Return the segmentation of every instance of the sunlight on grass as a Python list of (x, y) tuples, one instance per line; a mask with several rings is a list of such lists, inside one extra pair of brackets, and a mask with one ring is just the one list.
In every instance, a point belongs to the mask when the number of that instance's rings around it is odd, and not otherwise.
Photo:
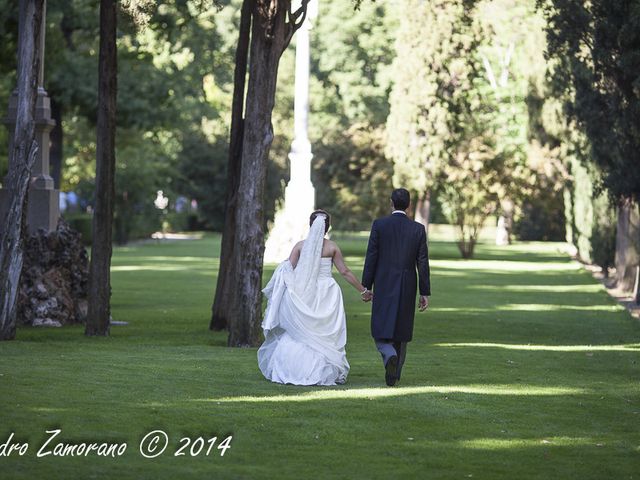
[(69, 408), (46, 407), (45, 407), (33, 407), (29, 408), (29, 410), (34, 412), (41, 413), (51, 413), (64, 412), (69, 410)]
[(345, 256), (344, 259), (347, 264), (351, 266), (358, 266), (362, 267), (364, 264), (364, 259), (361, 257), (349, 256)]
[(508, 261), (499, 260), (431, 260), (430, 264), (434, 270), (441, 268), (459, 270), (489, 270), (493, 272), (513, 272), (525, 270), (540, 272), (541, 271), (557, 271), (568, 272), (582, 269), (581, 265), (576, 262), (571, 263), (567, 262), (546, 262), (542, 264), (538, 262)]
[(617, 304), (609, 305), (572, 305), (544, 304), (509, 304), (499, 305), (490, 308), (486, 307), (471, 307), (467, 305), (463, 305), (459, 307), (430, 307), (430, 311), (445, 312), (485, 313), (494, 313), (498, 311), (547, 312), (570, 311), (581, 311), (590, 312), (594, 311), (605, 312), (617, 312), (624, 311), (623, 307)]
[(477, 450), (498, 450), (520, 448), (540, 447), (545, 446), (578, 446), (591, 445), (596, 446), (597, 442), (591, 439), (584, 437), (551, 437), (542, 439), (510, 439), (488, 438), (481, 438), (470, 440), (464, 440), (457, 443), (459, 447)]
[(478, 290), (525, 293), (530, 292), (557, 293), (569, 293), (573, 292), (580, 293), (595, 293), (603, 291), (604, 287), (601, 284), (592, 284), (558, 285), (472, 285), (466, 288)]
[(507, 311), (559, 311), (566, 310), (589, 311), (616, 312), (625, 310), (620, 304), (614, 304), (608, 305), (604, 304), (596, 305), (570, 305), (548, 304), (507, 304), (494, 307), (492, 310)]
[(605, 351), (628, 351), (640, 353), (640, 343), (632, 344), (608, 345), (528, 345), (512, 344), (490, 343), (439, 343), (432, 346), (445, 347), (472, 347), (501, 348), (511, 350), (553, 351), (572, 352)]
[[(123, 272), (146, 271), (189, 271), (194, 272), (194, 268), (198, 268), (191, 265), (168, 265), (151, 264), (147, 265), (133, 265), (111, 266), (111, 272)], [(201, 265), (197, 267), (205, 267), (205, 265)]]
[(226, 397), (206, 399), (196, 399), (192, 401), (205, 402), (301, 402), (320, 400), (358, 399), (368, 399), (404, 396), (409, 395), (438, 393), (443, 394), (461, 393), (466, 394), (491, 395), (536, 396), (565, 395), (573, 395), (586, 393), (585, 389), (558, 387), (545, 387), (525, 385), (465, 385), (461, 386), (432, 386), (385, 388), (369, 388), (334, 390), (318, 390), (296, 395), (250, 396)]
[(217, 259), (201, 257), (189, 256), (176, 257), (174, 256), (141, 256), (137, 257), (137, 261), (152, 262), (160, 262), (183, 263), (191, 263), (208, 264), (212, 263)]
[(437, 276), (440, 277), (465, 277), (467, 274), (463, 271), (458, 271), (442, 270), (438, 270), (437, 272)]

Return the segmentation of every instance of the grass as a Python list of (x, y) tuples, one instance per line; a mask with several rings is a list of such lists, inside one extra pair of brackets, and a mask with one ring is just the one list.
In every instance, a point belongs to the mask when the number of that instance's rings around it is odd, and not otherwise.
[[(455, 245), (434, 237), (430, 242), (433, 295), (429, 312), (417, 316), (414, 340), (409, 346), (402, 382), (395, 388), (384, 387), (382, 365), (369, 335), (369, 306), (360, 302), (358, 293), (342, 281), (348, 321), (348, 358), (352, 366), (347, 385), (329, 388), (284, 386), (265, 381), (257, 368), (255, 349), (227, 349), (225, 334), (208, 332), (208, 315), (218, 265), (219, 237), (207, 236), (203, 240), (138, 245), (115, 249), (113, 261), (113, 317), (130, 325), (113, 327), (109, 338), (84, 338), (80, 326), (57, 329), (20, 328), (16, 341), (0, 343), (0, 443), (15, 431), (14, 439), (31, 444), (25, 456), (0, 457), (0, 478), (90, 479), (197, 478), (345, 478), (628, 479), (640, 477), (640, 325), (618, 306), (586, 272), (559, 252), (559, 244), (518, 244), (504, 248), (481, 243), (474, 261), (459, 260)], [(60, 428), (63, 442), (128, 442), (127, 450), (120, 458), (35, 456), (51, 428)], [(211, 455), (173, 457), (181, 437), (223, 438), (232, 433), (231, 447), (222, 458), (214, 447)], [(137, 445), (146, 433), (156, 429), (166, 430), (170, 440), (166, 453), (154, 459), (142, 458)], [(337, 236), (349, 265), (359, 275), (367, 240), (361, 235)]]

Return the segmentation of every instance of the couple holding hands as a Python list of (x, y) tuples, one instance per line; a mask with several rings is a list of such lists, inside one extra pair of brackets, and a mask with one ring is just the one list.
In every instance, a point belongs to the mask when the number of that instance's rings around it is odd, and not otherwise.
[(346, 318), (341, 289), (332, 276), (333, 265), (343, 277), (361, 293), (363, 301), (372, 302), (371, 333), (383, 361), (386, 385), (393, 386), (400, 379), (408, 342), (412, 339), (416, 300), (416, 295), (419, 291), (418, 307), (421, 312), (427, 309), (430, 292), (430, 277), (426, 232), (424, 226), (408, 218), (406, 212), (410, 205), (410, 193), (405, 189), (395, 189), (391, 195), (392, 214), (376, 220), (372, 224), (361, 283), (350, 271), (337, 244), (325, 238), (330, 226), (330, 215), (322, 210), (313, 211), (310, 218), (310, 229), (307, 238), (295, 245), (288, 259), (278, 265), (264, 291), (268, 301), (262, 326), (266, 339), (258, 351), (258, 364), (264, 376), (273, 382), (300, 385), (333, 385), (345, 383), (350, 368), (346, 356)]

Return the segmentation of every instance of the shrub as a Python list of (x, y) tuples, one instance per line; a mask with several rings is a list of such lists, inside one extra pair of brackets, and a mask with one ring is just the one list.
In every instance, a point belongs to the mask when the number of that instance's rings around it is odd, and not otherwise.
[(62, 215), (71, 228), (79, 232), (81, 236), (82, 242), (85, 245), (92, 245), (92, 214), (88, 213), (70, 213)]

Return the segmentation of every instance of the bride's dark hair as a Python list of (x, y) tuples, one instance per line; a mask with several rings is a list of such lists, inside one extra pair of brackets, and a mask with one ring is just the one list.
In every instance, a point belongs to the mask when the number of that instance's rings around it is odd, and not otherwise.
[(330, 227), (331, 223), (331, 217), (329, 213), (324, 210), (320, 209), (318, 209), (313, 212), (310, 217), (309, 225), (311, 226), (318, 215), (324, 215), (325, 217), (325, 233), (327, 233)]

